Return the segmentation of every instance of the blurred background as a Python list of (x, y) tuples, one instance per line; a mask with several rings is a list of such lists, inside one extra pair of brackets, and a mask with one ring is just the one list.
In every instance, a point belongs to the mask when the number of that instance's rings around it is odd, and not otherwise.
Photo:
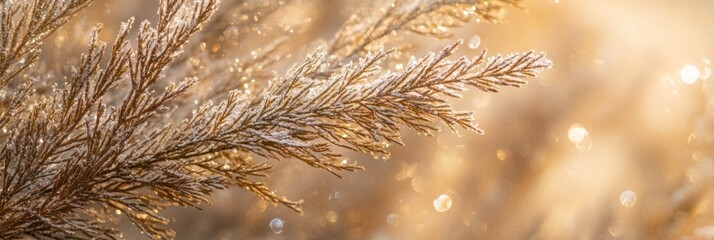
[[(465, 98), (453, 102), (457, 109), (473, 110), (485, 135), (462, 131), (459, 135), (444, 130), (432, 139), (404, 130), (405, 146), (392, 146), (390, 160), (375, 160), (370, 156), (344, 152), (367, 167), (365, 171), (344, 174), (341, 179), (296, 161), (276, 162), (267, 184), (291, 199), (304, 199), (304, 214), (298, 214), (283, 206), (273, 206), (242, 189), (220, 190), (202, 210), (175, 208), (166, 210), (179, 239), (657, 239), (714, 239), (714, 106), (711, 61), (714, 57), (714, 0), (530, 0), (524, 2), (524, 9), (509, 8), (503, 24), (473, 23), (454, 30), (455, 38), (442, 40), (405, 35), (404, 40), (420, 45), (412, 54), (420, 56), (429, 51), (436, 51), (460, 38), (467, 42), (456, 55), (472, 56), (487, 48), (491, 54), (533, 50), (546, 52), (555, 65), (521, 89), (504, 89), (498, 95), (469, 91)], [(299, 5), (286, 7), (269, 15), (276, 27), (285, 22), (299, 24), (288, 38), (292, 52), (269, 69), (280, 74), (314, 48), (313, 42), (328, 41), (353, 9), (382, 1), (332, 0), (307, 0)], [(119, 22), (135, 15), (138, 21), (155, 19), (156, 2), (139, 0), (117, 1), (100, 0), (49, 39), (51, 51), (42, 51), (47, 62), (64, 63), (56, 59), (76, 58), (83, 48), (71, 49), (60, 47), (71, 41), (86, 41), (87, 32), (98, 22), (104, 23), (103, 40), (111, 39)], [(271, 28), (232, 29), (245, 37), (241, 42), (214, 44), (204, 35), (198, 35), (186, 51), (207, 52), (201, 57), (181, 60), (186, 72), (197, 74), (209, 72), (211, 58), (243, 58), (262, 45), (261, 38), (270, 38)], [(131, 224), (123, 220), (127, 239), (144, 238)], [(227, 18), (251, 18), (247, 15), (228, 13)]]

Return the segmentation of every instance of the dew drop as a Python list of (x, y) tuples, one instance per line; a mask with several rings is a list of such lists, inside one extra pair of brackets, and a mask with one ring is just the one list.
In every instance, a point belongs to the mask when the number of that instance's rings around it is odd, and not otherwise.
[(476, 225), (474, 224), (478, 223), (478, 214), (475, 212), (470, 212), (472, 213), (467, 213), (467, 214), (463, 216), (463, 222), (465, 225), (470, 227)]
[(427, 180), (422, 177), (416, 176), (418, 177), (414, 177), (411, 182), (411, 185), (414, 191), (419, 192), (420, 192), (424, 191), (425, 185)]
[(221, 167), (221, 170), (227, 171), (231, 169), (230, 165), (228, 165), (227, 163), (225, 164)]
[(386, 221), (389, 225), (393, 225), (397, 223), (399, 219), (399, 216), (397, 214), (393, 213), (392, 213), (387, 216)]
[(190, 58), (189, 61), (194, 65), (192, 66), (196, 67), (200, 66), (201, 62), (201, 60), (197, 58)]
[(629, 208), (633, 207), (636, 203), (637, 197), (635, 193), (632, 191), (628, 190), (623, 192), (622, 192), (620, 196), (620, 202), (624, 207)]
[(508, 152), (504, 149), (500, 149), (498, 150), (497, 150), (496, 154), (498, 159), (502, 161), (506, 159), (508, 156)]
[(326, 214), (326, 218), (328, 222), (333, 223), (337, 222), (338, 218), (338, 217), (337, 213), (331, 210)]
[(56, 38), (55, 37), (54, 43), (56, 47), (62, 47), (67, 38), (67, 33), (64, 31), (59, 31)]
[(481, 39), (477, 34), (470, 39), (468, 44), (469, 48), (474, 49), (478, 48), (481, 42)]
[(452, 200), (450, 196), (445, 194), (443, 194), (433, 201), (433, 205), (436, 211), (440, 212), (444, 212), (449, 210), (452, 205)]
[(699, 79), (700, 75), (699, 71), (695, 66), (691, 65), (685, 65), (680, 71), (680, 77), (682, 81), (683, 82), (687, 84), (692, 84), (696, 82)]
[(216, 53), (221, 49), (221, 45), (216, 43), (217, 44), (213, 44), (211, 48), (211, 52), (215, 54)]
[(269, 225), (272, 231), (276, 234), (280, 234), (283, 232), (284, 224), (283, 220), (279, 218), (275, 218), (270, 221)]
[(588, 132), (582, 125), (576, 123), (571, 126), (568, 131), (568, 137), (570, 141), (576, 144), (580, 143), (581, 142), (587, 138), (589, 133)]

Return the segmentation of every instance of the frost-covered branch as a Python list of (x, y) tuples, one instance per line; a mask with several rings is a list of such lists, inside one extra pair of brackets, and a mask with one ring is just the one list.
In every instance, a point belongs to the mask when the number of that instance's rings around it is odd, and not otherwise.
[[(49, 92), (40, 92), (29, 83), (8, 84), (39, 58), (40, 42), (91, 1), (58, 1), (2, 2), (0, 43), (0, 85), (12, 91), (13, 98), (4, 99), (0, 119), (0, 239), (15, 239), (23, 237), (66, 239), (121, 238), (121, 232), (113, 228), (119, 217), (126, 217), (150, 239), (173, 238), (174, 232), (164, 226), (170, 221), (158, 213), (171, 205), (198, 207), (216, 190), (236, 186), (246, 189), (268, 202), (302, 212), (301, 201), (292, 201), (275, 193), (259, 180), (270, 176), (271, 160), (296, 159), (339, 176), (342, 172), (361, 170), (361, 165), (342, 156), (341, 148), (387, 158), (389, 144), (402, 144), (399, 131), (405, 127), (427, 135), (438, 129), (437, 122), (441, 122), (454, 131), (461, 129), (479, 131), (471, 113), (454, 110), (447, 100), (461, 97), (461, 93), (470, 88), (493, 92), (504, 86), (520, 86), (551, 64), (544, 54), (525, 53), (488, 57), (485, 51), (472, 58), (453, 58), (460, 41), (449, 45), (439, 52), (401, 62), (405, 67), (389, 69), (387, 61), (398, 61), (392, 56), (407, 49), (404, 45), (381, 51), (381, 45), (395, 35), (416, 34), (439, 38), (451, 37), (447, 30), (480, 19), (497, 22), (505, 5), (517, 5), (521, 1), (497, 0), (483, 1), (427, 0), (395, 1), (378, 14), (359, 13), (366, 21), (348, 20), (329, 43), (296, 64), (286, 73), (272, 64), (292, 52), (284, 48), (290, 34), (286, 33), (251, 51), (250, 59), (238, 59), (238, 50), (227, 50), (207, 61), (216, 65), (201, 71), (188, 71), (178, 63), (200, 54), (206, 41), (226, 50), (243, 39), (210, 38), (236, 26), (242, 36), (261, 24), (261, 18), (290, 4), (270, 0), (264, 5), (248, 5), (249, 1), (233, 0), (218, 15), (219, 19), (235, 19), (231, 11), (254, 15), (234, 24), (206, 25), (218, 7), (218, 0), (160, 0), (157, 23), (145, 21), (138, 24), (136, 38), (132, 37), (134, 18), (122, 23), (111, 47), (100, 39), (100, 26), (90, 33), (88, 47), (61, 79), (31, 75), (25, 76), (52, 83)], [(219, 85), (202, 98), (199, 90), (191, 91), (200, 83)], [(210, 29), (192, 45), (188, 40), (205, 26)], [(268, 81), (262, 85), (246, 87), (256, 79)], [(211, 53), (221, 52), (211, 45)]]

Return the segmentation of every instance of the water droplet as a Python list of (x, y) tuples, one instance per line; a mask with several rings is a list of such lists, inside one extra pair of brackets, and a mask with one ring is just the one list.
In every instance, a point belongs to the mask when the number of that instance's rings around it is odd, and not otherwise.
[(61, 30), (56, 33), (56, 35), (57, 35), (54, 41), (55, 46), (58, 47), (62, 47), (68, 37), (68, 33), (66, 31), (62, 30)]
[(280, 234), (283, 232), (284, 224), (283, 220), (279, 218), (275, 218), (270, 221), (269, 225), (272, 231), (276, 234)]
[(230, 170), (230, 165), (228, 165), (227, 163), (225, 164), (221, 167), (221, 170), (227, 171)]
[(452, 205), (452, 200), (449, 195), (443, 194), (433, 201), (433, 205), (436, 211), (440, 212), (444, 212), (449, 210)]
[(637, 197), (635, 193), (632, 191), (628, 190), (623, 192), (622, 192), (620, 196), (620, 203), (625, 207), (629, 208), (633, 207), (636, 203)]
[(587, 130), (581, 125), (576, 123), (571, 126), (568, 131), (568, 137), (570, 141), (576, 144), (582, 142), (588, 135), (589, 134)]
[(211, 52), (215, 54), (216, 53), (221, 49), (221, 45), (216, 43), (217, 44), (213, 44), (211, 48)]
[(498, 158), (498, 159), (503, 161), (504, 160), (508, 157), (508, 153), (507, 151), (503, 149), (498, 149), (500, 150), (497, 150), (496, 154)]
[(337, 222), (338, 218), (338, 217), (337, 213), (331, 210), (326, 214), (326, 218), (328, 222), (333, 223)]
[(392, 213), (388, 215), (386, 219), (386, 222), (391, 225), (396, 224), (399, 219), (399, 216), (397, 214), (393, 213)]
[(680, 77), (682, 81), (683, 82), (687, 84), (692, 84), (696, 82), (699, 79), (700, 75), (699, 71), (695, 66), (691, 65), (685, 65), (680, 71)]
[(196, 67), (200, 66), (201, 62), (201, 60), (197, 58), (190, 58), (189, 61), (194, 65), (192, 66)]
[(478, 221), (478, 214), (475, 212), (470, 212), (472, 213), (468, 213), (463, 217), (463, 221), (466, 226), (474, 226)]
[(475, 35), (469, 40), (468, 44), (469, 48), (474, 49), (478, 48), (481, 42), (481, 38), (477, 35)]
[(420, 192), (424, 191), (425, 185), (424, 187), (425, 183), (426, 180), (422, 177), (416, 176), (418, 177), (414, 177), (411, 182), (411, 185), (414, 191), (419, 192)]
[[(696, 136), (695, 132), (691, 132), (688, 137), (688, 138), (687, 142), (691, 144), (696, 140)], [(711, 102), (711, 101), (712, 100), (708, 101)]]

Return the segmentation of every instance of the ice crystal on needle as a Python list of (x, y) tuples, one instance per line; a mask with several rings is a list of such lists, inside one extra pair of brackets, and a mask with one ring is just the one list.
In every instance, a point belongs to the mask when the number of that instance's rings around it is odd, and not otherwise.
[[(331, 41), (294, 65), (286, 74), (281, 74), (273, 67), (295, 48), (286, 37), (297, 33), (293, 30), (278, 33), (262, 26), (272, 13), (301, 1), (265, 1), (257, 5), (238, 0), (224, 2), (224, 9), (218, 10), (218, 0), (161, 0), (156, 23), (142, 20), (133, 36), (134, 18), (122, 23), (111, 46), (100, 40), (100, 25), (91, 31), (88, 47), (61, 80), (25, 74), (33, 63), (41, 60), (39, 49), (44, 38), (67, 22), (69, 18), (89, 5), (92, 0), (54, 1), (0, 2), (0, 47), (0, 87), (13, 94), (3, 99), (0, 111), (0, 126), (3, 130), (0, 169), (0, 238), (13, 239), (28, 236), (40, 238), (122, 238), (113, 225), (118, 217), (127, 217), (149, 238), (172, 238), (174, 233), (164, 226), (170, 221), (158, 214), (165, 206), (200, 206), (215, 190), (235, 186), (245, 188), (268, 202), (300, 211), (301, 201), (292, 201), (276, 194), (257, 178), (269, 177), (270, 161), (277, 159), (296, 159), (339, 176), (341, 172), (363, 169), (355, 161), (348, 163), (338, 150), (342, 148), (388, 158), (388, 143), (402, 144), (399, 129), (408, 128), (429, 135), (436, 130), (435, 121), (442, 122), (455, 131), (460, 128), (478, 131), (471, 113), (454, 110), (446, 98), (459, 98), (468, 87), (493, 92), (504, 86), (519, 86), (552, 64), (544, 55), (527, 52), (487, 58), (486, 51), (472, 58), (452, 58), (461, 40), (444, 48), (390, 68), (387, 61), (399, 61), (394, 55), (408, 52), (408, 46), (383, 47), (396, 35), (416, 34), (439, 38), (451, 37), (449, 29), (478, 20), (497, 22), (505, 5), (519, 5), (517, 0), (431, 0), (393, 1), (373, 16), (366, 10), (357, 13), (346, 22)], [(252, 32), (260, 35), (277, 34), (273, 41), (247, 53), (230, 49)], [(51, 91), (32, 84), (39, 81), (53, 82)], [(202, 95), (193, 89), (207, 86), (209, 95)], [(257, 162), (253, 156), (260, 156), (265, 162)], [(189, 41), (194, 34), (199, 42)]]

